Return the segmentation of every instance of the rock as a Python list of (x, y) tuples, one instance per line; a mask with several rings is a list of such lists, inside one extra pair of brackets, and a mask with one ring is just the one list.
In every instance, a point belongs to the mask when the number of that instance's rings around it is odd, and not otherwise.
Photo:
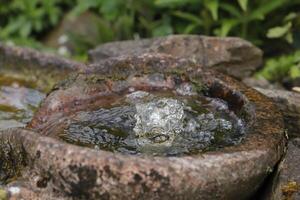
[(16, 85), (12, 86), (3, 86), (0, 80), (0, 130), (15, 127), (22, 127), (26, 126), (26, 123), (30, 121), (32, 116), (34, 112), (38, 107), (41, 101), (44, 99), (45, 95), (37, 90)]
[(300, 87), (293, 87), (292, 90), (298, 93), (300, 93)]
[(242, 82), (251, 87), (257, 87), (265, 89), (285, 89), (279, 84), (274, 83), (276, 84), (274, 84), (269, 82), (269, 81), (262, 77), (257, 78), (251, 77), (247, 77), (243, 79)]
[(284, 116), (285, 125), (288, 130), (288, 135), (292, 137), (299, 137), (300, 135), (300, 95), (299, 93), (282, 90), (272, 90), (259, 88), (255, 88), (255, 89), (274, 100), (280, 109)]
[[(248, 199), (259, 187), (263, 181), (271, 172), (274, 166), (281, 160), (285, 147), (284, 129), (282, 115), (273, 103), (266, 97), (254, 90), (227, 76), (189, 62), (163, 54), (146, 54), (135, 57), (128, 57), (114, 58), (89, 66), (86, 71), (58, 86), (47, 98), (36, 117), (35, 123), (31, 123), (33, 129), (11, 129), (0, 132), (0, 163), (1, 171), (6, 179), (12, 178), (16, 181), (24, 180), (23, 185), (27, 185), (34, 191), (67, 199), (208, 199)], [(238, 145), (230, 146), (193, 156), (169, 157), (133, 156), (82, 147), (65, 143), (58, 138), (48, 137), (58, 128), (57, 124), (71, 113), (83, 110), (96, 109), (114, 99), (108, 98), (108, 94), (120, 94), (130, 86), (139, 86), (152, 88), (152, 79), (148, 79), (149, 74), (159, 72), (165, 74), (163, 83), (168, 87), (172, 87), (171, 80), (183, 82), (190, 80), (206, 87), (212, 97), (221, 98), (238, 111), (242, 112), (245, 120), (249, 126), (249, 133), (243, 142)], [(42, 135), (44, 130), (48, 132), (48, 136)], [(149, 84), (145, 85), (147, 79)], [(15, 187), (21, 185), (16, 183)]]
[[(82, 63), (72, 61), (52, 54), (39, 52), (39, 51), (27, 48), (15, 47), (8, 46), (0, 43), (0, 72), (3, 73), (3, 70), (7, 70), (6, 69), (22, 71), (35, 68), (44, 69), (45, 71), (49, 71), (57, 69), (63, 72), (67, 71), (68, 72), (81, 69), (86, 66)], [(65, 74), (62, 75), (65, 77)]]
[(284, 84), (284, 87), (290, 90), (294, 90), (292, 89), (295, 88), (300, 87), (300, 77), (294, 78), (289, 77), (285, 77), (284, 79), (283, 77), (282, 84), (283, 86)]
[(49, 54), (26, 48), (13, 47), (2, 44), (0, 44), (0, 130), (15, 127), (23, 127), (30, 121), (33, 114), (46, 94), (50, 91), (57, 82), (65, 78), (69, 74), (81, 69), (86, 68), (84, 64)]
[(85, 64), (78, 62), (73, 61), (53, 54), (47, 53), (43, 53), (29, 48), (25, 48), (10, 46), (5, 45), (0, 43), (0, 72), (1, 76), (10, 77), (14, 79), (18, 79), (22, 82), (29, 82), (35, 85), (40, 89), (44, 91), (48, 91), (59, 81), (65, 78), (69, 74), (75, 71), (83, 70), (86, 66)]
[[(288, 148), (287, 152), (283, 166), (282, 172), (280, 176), (282, 181), (283, 181), (287, 183), (289, 181), (295, 181), (300, 186), (300, 138), (295, 138), (291, 140), (290, 140), (288, 144)], [(298, 194), (299, 195), (298, 197), (300, 198), (300, 187), (299, 189)]]
[(270, 181), (268, 186), (270, 189), (265, 194), (261, 200), (299, 200), (300, 198), (300, 142), (300, 138), (295, 138), (297, 139), (289, 140), (288, 147), (285, 158), (279, 166), (278, 170), (274, 174), (274, 175)]
[(101, 45), (93, 50), (89, 51), (89, 58), (90, 62), (94, 63), (109, 57), (114, 57), (127, 54), (137, 54), (153, 52), (164, 53), (172, 55), (181, 58), (189, 59), (204, 66), (215, 68), (221, 71), (241, 79), (249, 76), (262, 64), (262, 51), (250, 43), (242, 39), (230, 37), (226, 38), (201, 36), (195, 35), (174, 35), (170, 36), (151, 39), (145, 39), (133, 41), (114, 42)]
[(281, 188), (280, 187), (283, 196), (287, 199), (287, 196), (292, 196), (295, 200), (299, 200), (300, 198), (300, 138), (296, 138), (290, 141), (289, 140), (287, 153), (284, 161), (282, 170), (279, 177)]
[(83, 52), (89, 48), (93, 48), (95, 44), (102, 43), (109, 40), (112, 40), (113, 34), (112, 30), (110, 30), (109, 25), (97, 15), (89, 11), (83, 13), (78, 16), (72, 16), (68, 13), (64, 16), (59, 26), (52, 31), (45, 37), (44, 42), (47, 46), (58, 49), (58, 53), (64, 55), (78, 53), (78, 51)]

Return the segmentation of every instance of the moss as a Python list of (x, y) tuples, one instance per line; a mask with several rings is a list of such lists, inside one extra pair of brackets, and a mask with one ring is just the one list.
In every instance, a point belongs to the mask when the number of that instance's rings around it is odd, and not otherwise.
[(31, 88), (37, 89), (41, 91), (46, 93), (50, 91), (57, 81), (64, 79), (66, 74), (63, 71), (47, 69), (33, 69), (24, 67), (24, 69), (16, 71), (17, 70), (13, 70), (7, 69), (5, 68), (0, 70), (0, 81), (0, 85), (10, 85), (14, 83), (18, 83), (19, 85)]
[(6, 105), (2, 104), (0, 104), (0, 111), (5, 112), (16, 113), (19, 111), (17, 109), (11, 106)]
[(300, 190), (300, 186), (297, 182), (293, 181), (289, 181), (286, 185), (282, 186), (281, 190), (284, 197), (284, 199), (282, 200), (291, 200), (293, 199), (293, 195)]
[(7, 193), (4, 189), (0, 189), (0, 200), (7, 200), (8, 198), (6, 197), (8, 197)]
[(18, 83), (16, 84), (24, 86), (26, 87), (35, 88), (36, 86), (36, 84), (34, 82), (23, 79), (18, 76), (14, 75), (15, 76), (0, 75), (0, 85), (11, 85), (15, 83)]

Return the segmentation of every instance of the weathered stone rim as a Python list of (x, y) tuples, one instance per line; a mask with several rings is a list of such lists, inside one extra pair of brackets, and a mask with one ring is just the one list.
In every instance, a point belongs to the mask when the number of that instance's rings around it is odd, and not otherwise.
[[(180, 62), (186, 65), (191, 65), (191, 68), (187, 68), (188, 73), (192, 74), (193, 78), (200, 78), (209, 90), (212, 96), (222, 98), (227, 98), (226, 101), (232, 101), (231, 103), (243, 108), (252, 107), (247, 110), (248, 113), (249, 123), (254, 123), (254, 126), (250, 124), (250, 129), (244, 142), (234, 146), (224, 148), (221, 152), (232, 152), (248, 150), (269, 147), (270, 143), (274, 141), (274, 144), (279, 144), (280, 138), (284, 138), (284, 127), (281, 113), (276, 107), (274, 103), (269, 99), (255, 90), (246, 86), (230, 77), (210, 69), (206, 69), (205, 66), (201, 66), (190, 62)], [(86, 69), (81, 71), (80, 75), (99, 73), (103, 77), (108, 77), (113, 76), (115, 68), (121, 69), (123, 67), (119, 64), (123, 62), (131, 66), (134, 59), (140, 60), (142, 62), (147, 62), (153, 58), (160, 59), (170, 59), (172, 63), (177, 61), (177, 58), (168, 55), (151, 53), (153, 54), (145, 54), (138, 56), (128, 56), (113, 58), (105, 60), (101, 63), (89, 65)], [(263, 139), (269, 139), (267, 145), (263, 142), (256, 144), (252, 144), (252, 140), (259, 141)], [(33, 130), (40, 130), (34, 126), (33, 126)], [(274, 140), (274, 136), (278, 140), (276, 143)], [(179, 62), (183, 60), (179, 58)], [(105, 65), (105, 69), (101, 67)], [(149, 69), (142, 69), (147, 71)], [(28, 127), (32, 129), (32, 126)]]
[[(65, 143), (55, 139), (43, 136), (26, 129), (17, 129), (2, 131), (0, 136), (4, 146), (7, 142), (15, 150), (24, 151), (27, 159), (23, 170), (30, 170), (22, 175), (28, 179), (32, 187), (37, 187), (33, 177), (43, 178), (46, 171), (52, 177), (48, 188), (48, 192), (56, 191), (59, 196), (73, 196), (72, 187), (79, 186), (80, 182), (74, 182), (66, 175), (74, 173), (70, 167), (77, 169), (88, 169), (96, 172), (96, 181), (88, 188), (80, 194), (88, 198), (103, 197), (107, 195), (113, 199), (122, 197), (133, 198), (145, 197), (149, 199), (160, 197), (172, 198), (176, 199), (194, 197), (201, 199), (215, 198), (224, 199), (233, 199), (237, 197), (241, 199), (248, 197), (257, 189), (259, 185), (281, 158), (283, 154), (286, 141), (284, 135), (284, 128), (281, 114), (270, 100), (253, 89), (249, 88), (227, 76), (201, 68), (207, 78), (206, 83), (213, 85), (219, 84), (228, 86), (229, 91), (240, 92), (254, 105), (256, 119), (252, 130), (241, 144), (225, 148), (220, 151), (204, 153), (200, 155), (176, 157), (133, 156), (89, 149)], [(142, 194), (141, 184), (147, 185), (147, 190)], [(160, 190), (162, 186), (166, 190)], [(216, 79), (212, 80), (213, 75)], [(64, 188), (60, 187), (65, 184)]]

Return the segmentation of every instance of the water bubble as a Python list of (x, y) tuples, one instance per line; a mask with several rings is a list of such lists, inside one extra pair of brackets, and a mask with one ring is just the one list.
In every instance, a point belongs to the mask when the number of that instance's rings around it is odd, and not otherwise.
[(175, 99), (167, 98), (158, 99), (148, 102), (144, 103), (140, 103), (136, 105), (136, 110), (137, 112), (135, 116), (136, 121), (136, 125), (133, 130), (138, 137), (149, 137), (147, 138), (155, 137), (159, 135), (164, 135), (168, 136), (169, 141), (174, 140), (175, 134), (180, 132), (183, 130), (184, 112), (184, 107), (183, 103)]
[(176, 90), (177, 93), (184, 96), (189, 96), (196, 95), (196, 92), (194, 90), (193, 85), (192, 85), (188, 83), (183, 83), (181, 84), (180, 84), (178, 88)]

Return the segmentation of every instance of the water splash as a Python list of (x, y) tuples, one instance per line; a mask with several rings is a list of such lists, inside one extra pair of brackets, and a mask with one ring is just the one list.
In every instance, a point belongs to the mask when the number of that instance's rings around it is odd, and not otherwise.
[[(137, 113), (135, 114), (136, 124), (133, 130), (139, 138), (144, 138), (155, 143), (159, 143), (166, 142), (165, 145), (170, 145), (174, 139), (176, 134), (178, 134), (183, 131), (184, 115), (184, 104), (177, 100), (169, 98), (163, 98), (144, 103), (137, 103), (136, 108)], [(147, 142), (144, 140), (138, 140), (138, 142), (143, 143)]]
[(124, 99), (116, 107), (104, 108), (94, 111), (84, 111), (76, 114), (72, 118), (77, 119), (74, 121), (71, 120), (70, 124), (64, 131), (61, 138), (69, 142), (98, 149), (100, 149), (131, 154), (135, 154), (144, 153), (154, 155), (174, 155), (191, 154), (203, 151), (212, 148), (216, 148), (235, 144), (240, 140), (244, 133), (244, 123), (232, 111), (228, 110), (228, 106), (226, 102), (221, 100), (205, 97), (199, 95), (195, 96), (178, 96), (166, 91), (159, 93), (150, 93), (143, 91), (138, 91), (130, 90), (129, 94), (125, 95)]

